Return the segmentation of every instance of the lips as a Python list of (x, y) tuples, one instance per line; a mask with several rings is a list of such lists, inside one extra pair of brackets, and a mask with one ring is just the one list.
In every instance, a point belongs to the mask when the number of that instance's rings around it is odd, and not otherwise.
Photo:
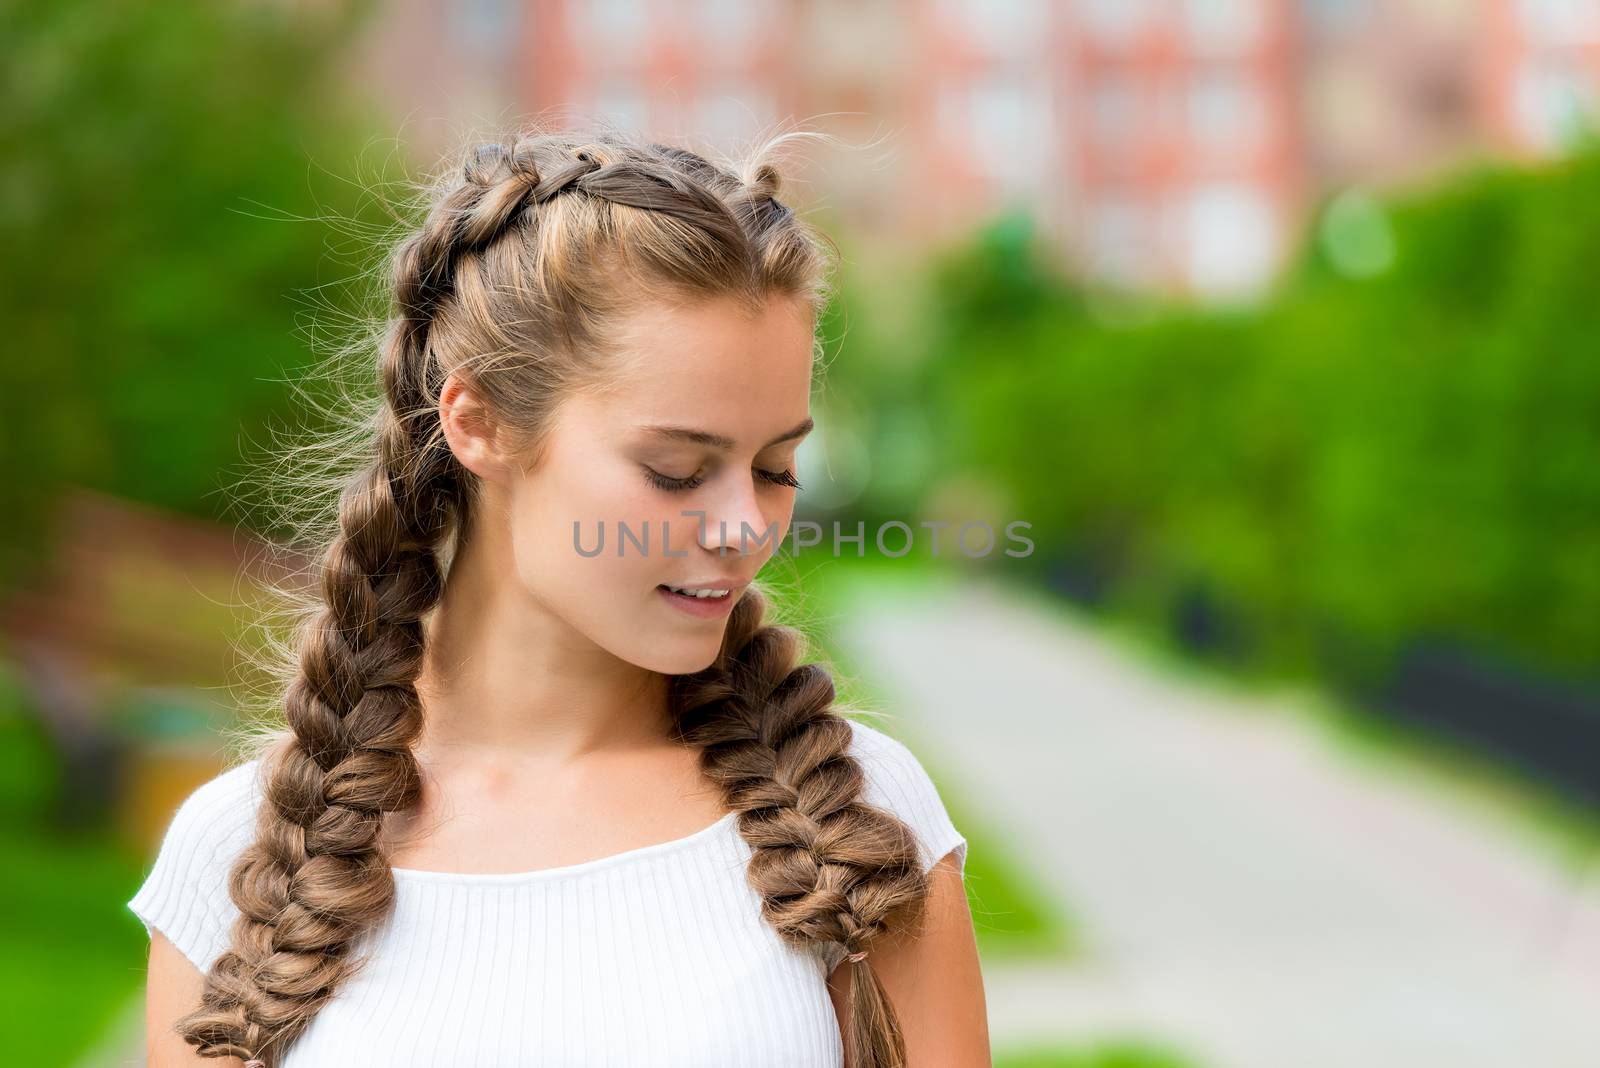
[(749, 584), (749, 580), (734, 578), (721, 578), (701, 581), (682, 582), (669, 584), (663, 583), (660, 587), (679, 591), (725, 590), (735, 594)]
[(676, 592), (664, 583), (656, 587), (658, 595), (674, 607), (695, 618), (714, 618), (727, 614), (738, 595), (744, 583), (730, 583), (722, 586), (689, 587), (694, 588), (725, 589), (729, 591), (719, 596), (699, 596)]
[(678, 587), (663, 584), (663, 588), (667, 589), (671, 592), (689, 596), (710, 597), (724, 596), (730, 591), (730, 587), (707, 586), (703, 587), (698, 586)]

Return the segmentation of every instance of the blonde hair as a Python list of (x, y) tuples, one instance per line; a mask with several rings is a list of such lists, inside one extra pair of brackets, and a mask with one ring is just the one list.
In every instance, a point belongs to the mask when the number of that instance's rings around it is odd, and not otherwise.
[[(535, 444), (570, 391), (605, 387), (608, 354), (621, 319), (645, 300), (732, 297), (753, 309), (774, 295), (807, 301), (815, 324), (828, 300), (836, 247), (779, 200), (780, 174), (769, 158), (781, 137), (762, 142), (739, 167), (720, 166), (687, 149), (637, 141), (609, 129), (557, 133), (526, 125), (508, 140), (476, 145), (455, 157), (428, 195), (425, 219), (389, 251), (391, 309), (381, 336), (379, 400), (312, 559), (316, 561), (289, 668), (274, 695), (288, 727), (259, 735), (263, 794), (254, 838), (232, 867), (229, 890), (240, 912), (227, 947), (205, 976), (201, 1006), (176, 1025), (202, 1056), (235, 1055), (273, 1065), (362, 962), (351, 947), (390, 912), (396, 891), (380, 836), (385, 814), (416, 805), (422, 781), (413, 748), (423, 721), (416, 683), (424, 657), (424, 617), (441, 597), (447, 560), (469, 531), (477, 484), (442, 439), (437, 407), (446, 375), (463, 375), (500, 421)], [(928, 884), (910, 827), (863, 800), (864, 770), (848, 752), (853, 729), (836, 708), (833, 677), (817, 663), (802, 663), (803, 634), (768, 620), (768, 597), (757, 583), (735, 604), (716, 663), (699, 673), (669, 678), (669, 700), (678, 739), (698, 750), (701, 770), (720, 790), (753, 854), (746, 873), (766, 920), (791, 947), (855, 955), (845, 1041), (853, 1068), (903, 1066), (906, 1053), (898, 1019), (864, 949), (886, 932), (921, 918)]]

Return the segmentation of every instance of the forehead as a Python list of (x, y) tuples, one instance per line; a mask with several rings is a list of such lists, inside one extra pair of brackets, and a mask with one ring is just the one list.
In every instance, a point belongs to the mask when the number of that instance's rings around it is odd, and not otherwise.
[(746, 439), (769, 431), (778, 423), (786, 430), (808, 413), (813, 357), (813, 333), (809, 306), (793, 298), (773, 297), (753, 313), (727, 297), (681, 305), (651, 304), (630, 316), (620, 338), (618, 358), (603, 399), (609, 414), (642, 422), (682, 422)]

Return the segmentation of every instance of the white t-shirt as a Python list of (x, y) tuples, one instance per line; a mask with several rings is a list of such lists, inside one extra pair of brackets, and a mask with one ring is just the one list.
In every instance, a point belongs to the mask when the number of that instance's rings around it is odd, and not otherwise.
[[(730, 813), (694, 834), (581, 863), (521, 873), (451, 873), (396, 869), (394, 911), (354, 947), (368, 961), (314, 1018), (283, 1059), (283, 1068), (374, 1063), (393, 1068), (650, 1065), (654, 1068), (841, 1068), (840, 1030), (825, 982), (843, 951), (830, 946), (824, 955), (788, 947), (760, 914), (760, 900), (744, 876), (751, 852)], [(226, 949), (237, 910), (226, 886), (232, 863), (253, 838), (255, 810), (261, 798), (257, 759), (227, 770), (194, 791), (175, 814), (149, 876), (127, 906), (152, 930), (159, 929), (203, 972)], [(904, 744), (873, 727), (854, 720), (851, 752), (864, 766), (867, 801), (892, 811), (915, 831), (926, 868), (954, 850), (964, 870), (966, 840), (953, 825), (930, 776)]]

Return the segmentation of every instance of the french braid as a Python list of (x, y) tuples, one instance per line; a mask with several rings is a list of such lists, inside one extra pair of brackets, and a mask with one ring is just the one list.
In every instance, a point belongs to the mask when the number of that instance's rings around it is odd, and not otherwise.
[[(578, 137), (527, 129), (508, 142), (478, 145), (444, 178), (421, 225), (394, 248), (391, 261), (392, 309), (378, 345), (382, 399), (363, 459), (341, 485), (333, 530), (317, 560), (317, 583), (282, 690), (287, 726), (263, 745), (263, 796), (253, 838), (230, 871), (229, 892), (239, 911), (228, 946), (206, 974), (200, 1005), (176, 1026), (202, 1057), (239, 1056), (271, 1068), (363, 962), (356, 945), (392, 911), (395, 883), (382, 842), (384, 817), (419, 803), (422, 777), (413, 749), (424, 722), (417, 690), (425, 644), (424, 617), (442, 598), (445, 554), (470, 532), (478, 483), (445, 446), (437, 412), (448, 374), (467, 374), (495, 412), (536, 440), (563, 392), (598, 374), (610, 324), (647, 294), (732, 295), (754, 303), (776, 292), (808, 299), (815, 312), (826, 301), (829, 243), (778, 200), (779, 176), (762, 145), (741, 175), (678, 147), (638, 143), (609, 131)], [(831, 708), (834, 684), (820, 665), (800, 663), (800, 632), (767, 622), (765, 596), (752, 584), (733, 608), (718, 660), (705, 671), (672, 678), (669, 691), (680, 741), (700, 749), (702, 771), (720, 787), (753, 854), (747, 875), (767, 921), (793, 947), (862, 954), (875, 938), (915, 918), (928, 891), (911, 830), (893, 816), (863, 803), (863, 769), (847, 754), (851, 726)], [(854, 1068), (903, 1066), (904, 1043), (894, 1011), (866, 956), (855, 962), (846, 1042)]]
[[(733, 608), (718, 661), (701, 673), (674, 677), (670, 688), (678, 729), (685, 742), (699, 748), (701, 769), (719, 788), (752, 852), (746, 880), (761, 899), (763, 916), (787, 943), (803, 950), (836, 945), (852, 956), (864, 953), (878, 935), (919, 918), (928, 888), (912, 831), (894, 815), (863, 802), (864, 771), (848, 751), (854, 730), (833, 708), (835, 689), (829, 673), (816, 663), (799, 663), (805, 640), (795, 628), (766, 622), (766, 597), (752, 584)], [(894, 1010), (867, 954), (854, 962), (845, 1038), (850, 1064), (864, 1068), (905, 1064), (904, 1042)]]

